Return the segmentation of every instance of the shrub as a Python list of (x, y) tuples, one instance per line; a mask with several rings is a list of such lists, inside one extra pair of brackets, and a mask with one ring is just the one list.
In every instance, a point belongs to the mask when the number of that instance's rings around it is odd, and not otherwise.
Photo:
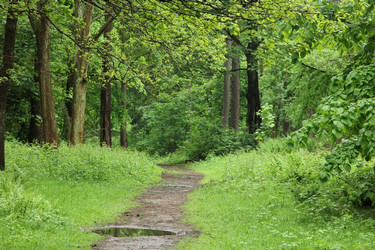
[(253, 136), (242, 130), (236, 132), (230, 129), (223, 129), (218, 125), (216, 125), (221, 123), (209, 123), (201, 119), (188, 133), (188, 138), (184, 145), (182, 146), (181, 151), (185, 152), (188, 159), (193, 160), (200, 160), (204, 159), (211, 154), (212, 155), (224, 155), (241, 149), (250, 150), (254, 145), (254, 141)]

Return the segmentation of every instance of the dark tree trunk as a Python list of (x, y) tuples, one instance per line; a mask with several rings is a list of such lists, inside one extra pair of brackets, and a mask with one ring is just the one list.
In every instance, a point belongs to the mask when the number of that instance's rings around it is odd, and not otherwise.
[(72, 97), (74, 82), (74, 68), (70, 62), (69, 64), (69, 73), (66, 86), (66, 93), (65, 108), (63, 126), (62, 131), (62, 135), (64, 139), (64, 140), (69, 141), (70, 139), (71, 124), (72, 112)]
[[(120, 137), (120, 143), (122, 147), (127, 148), (128, 148), (127, 128), (127, 123), (125, 119), (125, 117), (122, 118), (124, 118), (123, 122), (121, 126)], [(127, 86), (126, 82), (122, 82), (121, 85), (121, 90), (123, 95), (123, 99), (122, 103), (124, 111), (125, 112), (126, 112), (127, 106), (126, 98), (127, 92)]]
[(232, 75), (231, 102), (231, 128), (235, 130), (236, 131), (238, 131), (239, 123), (240, 102), (240, 64), (239, 55), (236, 51), (236, 55), (232, 58), (232, 71), (233, 71)]
[[(227, 59), (225, 63), (225, 68), (226, 70), (224, 74), (224, 84), (223, 97), (222, 116), (222, 124), (223, 128), (227, 128), (229, 119), (230, 99), (230, 77), (231, 63), (231, 59), (227, 53), (226, 57)], [(226, 38), (226, 43), (228, 51), (229, 50), (231, 45), (231, 40), (230, 38)]]
[(254, 53), (257, 49), (260, 44), (254, 41), (249, 43), (247, 47), (246, 53), (245, 53), (247, 61), (247, 74), (248, 88), (246, 97), (248, 102), (247, 107), (247, 125), (249, 129), (249, 133), (255, 133), (256, 129), (260, 127), (261, 121), (261, 117), (257, 113), (261, 107), (260, 103), (259, 84), (257, 59)]
[[(104, 37), (106, 41), (104, 45), (106, 49), (106, 53), (103, 56), (103, 71), (104, 79), (105, 83), (101, 86), (101, 112), (100, 135), (100, 145), (103, 146), (104, 144), (109, 147), (113, 146), (112, 145), (111, 124), (111, 78), (110, 74), (111, 70), (111, 62), (110, 53), (112, 49), (111, 40), (111, 36), (110, 34), (113, 28), (113, 23), (109, 24), (104, 31)], [(109, 17), (106, 15), (106, 23)]]
[(33, 143), (35, 142), (40, 143), (43, 141), (43, 135), (42, 122), (39, 118), (41, 115), (40, 101), (38, 97), (35, 95), (31, 93), (30, 96), (30, 111), (31, 117), (29, 123), (28, 143)]
[[(45, 14), (41, 13), (40, 15), (36, 17), (30, 16), (29, 18), (35, 34), (36, 36), (37, 47), (36, 54), (36, 70), (38, 75), (39, 83), (40, 95), (40, 99), (43, 123), (43, 130), (44, 142), (50, 144), (58, 144), (58, 139), (57, 128), (54, 104), (53, 98), (52, 85), (52, 79), (50, 57), (50, 33), (49, 20)], [(38, 3), (38, 10), (43, 10), (48, 3), (48, 1), (44, 0), (40, 0)]]
[(18, 2), (18, 0), (12, 0), (9, 4), (8, 14), (7, 19), (5, 24), (4, 41), (4, 45), (2, 63), (0, 71), (0, 171), (5, 170), (5, 152), (4, 148), (5, 140), (5, 122), (6, 110), (7, 96), (9, 88), (10, 80), (10, 71), (13, 67), (14, 61), (14, 56), (16, 36), (17, 22), (18, 20), (16, 6), (15, 6)]
[(283, 135), (287, 135), (289, 133), (290, 129), (290, 123), (288, 121), (284, 120), (283, 120), (282, 124), (283, 130)]

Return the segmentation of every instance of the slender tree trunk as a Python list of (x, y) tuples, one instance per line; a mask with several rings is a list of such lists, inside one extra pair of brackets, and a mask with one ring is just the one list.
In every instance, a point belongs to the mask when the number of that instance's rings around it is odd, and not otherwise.
[[(112, 49), (111, 40), (111, 36), (110, 34), (113, 28), (113, 21), (111, 24), (107, 26), (104, 32), (104, 37), (106, 41), (104, 45), (106, 49), (106, 54), (103, 55), (103, 71), (104, 79), (105, 83), (101, 86), (101, 112), (100, 135), (100, 145), (106, 144), (108, 147), (112, 147), (111, 123), (111, 78), (110, 74), (111, 70), (111, 62), (110, 53)], [(109, 16), (106, 16), (106, 22), (109, 20)]]
[(233, 70), (232, 77), (232, 82), (231, 97), (232, 95), (231, 102), (231, 128), (232, 128), (236, 131), (238, 131), (239, 123), (240, 102), (240, 60), (239, 55), (236, 51), (236, 55), (232, 58), (232, 72)]
[(86, 103), (87, 81), (88, 62), (90, 54), (90, 50), (87, 46), (90, 34), (90, 28), (92, 21), (93, 6), (90, 4), (86, 4), (79, 0), (75, 0), (75, 17), (79, 20), (83, 20), (83, 28), (81, 22), (77, 22), (76, 28), (77, 32), (76, 37), (76, 41), (82, 46), (80, 47), (76, 46), (75, 51), (75, 70), (72, 79), (74, 83), (73, 90), (72, 111), (71, 122), (70, 141), (72, 145), (83, 143), (84, 137), (84, 123)]
[(282, 121), (283, 135), (287, 135), (289, 133), (290, 129), (290, 123), (288, 121), (284, 120)]
[(5, 122), (6, 110), (7, 96), (9, 88), (10, 80), (10, 71), (13, 67), (14, 61), (14, 56), (16, 36), (17, 22), (18, 20), (16, 6), (14, 5), (18, 4), (18, 0), (12, 0), (9, 4), (7, 19), (5, 25), (4, 45), (2, 63), (0, 71), (0, 171), (5, 170), (5, 152), (4, 148), (5, 140)]
[(248, 83), (247, 98), (248, 103), (247, 106), (247, 124), (250, 133), (255, 133), (256, 129), (260, 127), (261, 121), (261, 117), (256, 113), (261, 109), (260, 101), (259, 86), (259, 82), (257, 66), (257, 60), (254, 54), (260, 44), (254, 41), (248, 44), (246, 53), (245, 53), (247, 61), (247, 79)]
[[(127, 123), (125, 119), (125, 117), (121, 126), (120, 137), (120, 143), (122, 147), (127, 148), (128, 148), (127, 128)], [(121, 90), (123, 95), (123, 99), (122, 103), (124, 111), (125, 112), (127, 108), (126, 96), (127, 94), (127, 86), (126, 82), (122, 82), (121, 85)]]
[[(52, 88), (52, 81), (50, 57), (50, 32), (49, 21), (46, 15), (43, 13), (35, 18), (31, 16), (29, 18), (35, 34), (37, 43), (36, 60), (36, 68), (39, 80), (40, 98), (42, 115), (43, 123), (43, 128), (44, 142), (50, 144), (58, 144), (58, 137), (56, 120)], [(49, 1), (44, 0), (40, 0), (38, 3), (38, 10), (43, 11)]]
[(43, 131), (42, 122), (38, 117), (42, 116), (41, 115), (40, 101), (38, 97), (34, 94), (30, 93), (30, 112), (31, 116), (29, 124), (28, 142), (31, 143), (37, 142), (40, 143), (43, 141)]
[(73, 91), (74, 81), (74, 75), (75, 77), (74, 68), (71, 62), (69, 64), (69, 73), (66, 86), (65, 108), (63, 126), (62, 131), (62, 135), (65, 141), (69, 141), (70, 139), (71, 124), (72, 110), (72, 98), (71, 96)]
[[(231, 63), (232, 63), (228, 53), (227, 53), (226, 57), (227, 59), (225, 63), (225, 66), (226, 70), (224, 74), (224, 86), (223, 97), (222, 116), (222, 124), (223, 128), (227, 128), (229, 119), (230, 99), (230, 77)], [(226, 44), (228, 49), (228, 51), (231, 46), (231, 40), (230, 38), (226, 38)]]

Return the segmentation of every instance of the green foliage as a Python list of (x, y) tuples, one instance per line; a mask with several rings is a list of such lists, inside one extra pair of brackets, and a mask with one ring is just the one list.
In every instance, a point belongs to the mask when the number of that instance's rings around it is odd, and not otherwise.
[[(142, 150), (146, 149), (149, 153), (163, 155), (173, 152), (186, 140), (186, 134), (189, 126), (188, 122), (190, 117), (189, 106), (185, 99), (177, 97), (171, 100), (167, 100), (153, 103), (150, 107), (146, 108), (142, 119), (146, 126), (135, 135), (130, 135), (140, 138), (144, 137), (142, 141), (138, 139), (137, 148)], [(138, 128), (132, 128), (135, 130)]]
[(375, 134), (374, 136), (375, 126), (375, 109), (374, 111), (375, 101), (374, 97), (375, 89), (374, 85), (375, 67), (372, 65), (361, 66), (353, 70), (346, 76), (339, 76), (334, 79), (334, 85), (337, 90), (334, 94), (324, 99), (312, 119), (306, 122), (305, 126), (298, 131), (291, 135), (290, 143), (305, 143), (311, 131), (318, 136), (324, 136), (328, 135), (335, 148), (333, 151), (326, 156), (326, 162), (322, 167), (320, 175), (322, 181), (326, 181), (329, 176), (333, 174), (333, 171), (340, 173), (344, 171), (348, 172), (354, 167), (363, 165), (362, 160), (368, 161), (374, 156)]
[(254, 138), (258, 141), (263, 141), (266, 137), (270, 137), (272, 136), (275, 125), (275, 117), (272, 112), (273, 110), (273, 106), (267, 103), (265, 103), (260, 111), (258, 111), (258, 115), (261, 117), (262, 121), (261, 126), (255, 133), (256, 138)]
[(247, 153), (239, 153), (221, 157), (212, 157), (207, 161), (194, 164), (193, 168), (206, 174), (203, 186), (190, 196), (190, 201), (187, 206), (188, 214), (188, 220), (196, 225), (202, 233), (197, 239), (188, 239), (179, 245), (183, 248), (196, 248), (203, 245), (207, 249), (235, 249), (252, 248), (250, 249), (309, 248), (343, 249), (350, 248), (372, 248), (375, 243), (372, 237), (375, 233), (373, 228), (374, 220), (371, 216), (373, 209), (367, 210), (358, 210), (351, 201), (351, 196), (360, 179), (368, 175), (367, 171), (348, 174), (347, 178), (343, 179), (336, 176), (330, 181), (322, 185), (317, 182), (317, 177), (319, 170), (316, 166), (324, 162), (324, 156), (319, 153), (313, 153), (300, 148), (287, 154), (284, 140), (268, 140), (260, 145), (258, 149)]
[(237, 132), (231, 129), (224, 129), (219, 125), (219, 122), (211, 123), (203, 119), (199, 119), (199, 120), (195, 122), (188, 134), (188, 138), (184, 145), (183, 145), (181, 149), (185, 154), (189, 160), (201, 160), (206, 158), (211, 155), (224, 155), (233, 152), (237, 150), (250, 150), (254, 145), (254, 139), (252, 135), (248, 134), (248, 132), (241, 130)]

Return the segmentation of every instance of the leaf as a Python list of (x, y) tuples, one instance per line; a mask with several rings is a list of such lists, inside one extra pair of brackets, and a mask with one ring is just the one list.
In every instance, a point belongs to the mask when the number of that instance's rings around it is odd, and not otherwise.
[(333, 124), (340, 130), (342, 130), (344, 127), (343, 123), (340, 121), (334, 121)]
[(341, 132), (336, 130), (337, 129), (333, 129), (332, 132), (332, 134), (336, 137), (334, 138), (338, 139), (342, 137), (342, 133)]
[(368, 124), (371, 124), (369, 125), (375, 126), (375, 116), (372, 116), (370, 120), (369, 119)]
[(343, 167), (345, 171), (350, 172), (351, 168), (351, 165), (347, 163), (343, 164)]
[(341, 107), (337, 109), (337, 113), (340, 114), (342, 114), (344, 112), (344, 108)]

